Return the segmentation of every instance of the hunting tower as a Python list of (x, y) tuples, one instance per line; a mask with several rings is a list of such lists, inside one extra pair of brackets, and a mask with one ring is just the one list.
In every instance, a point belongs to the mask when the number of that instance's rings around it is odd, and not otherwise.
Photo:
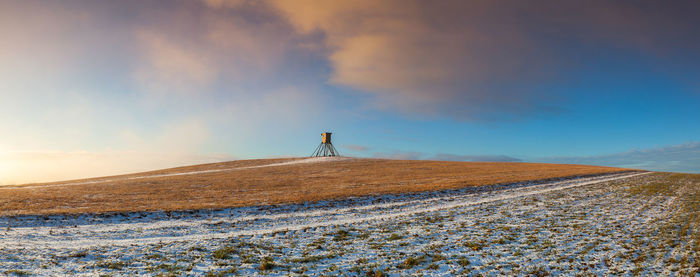
[(321, 134), (322, 138), (321, 143), (316, 149), (311, 156), (312, 157), (323, 157), (336, 156), (340, 156), (339, 152), (335, 149), (333, 145), (332, 146), (331, 137), (332, 133), (328, 132), (325, 132)]

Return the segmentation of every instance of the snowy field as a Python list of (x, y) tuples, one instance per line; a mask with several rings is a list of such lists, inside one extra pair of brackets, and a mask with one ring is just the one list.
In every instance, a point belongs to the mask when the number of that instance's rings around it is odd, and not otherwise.
[(700, 267), (700, 229), (698, 215), (700, 200), (700, 179), (696, 176), (641, 173), (625, 173), (538, 183), (524, 183), (415, 194), (375, 196), (304, 204), (176, 212), (125, 213), (101, 215), (49, 216), (20, 216), (0, 218), (0, 274), (71, 275), (97, 276), (102, 275), (204, 275), (215, 276), (238, 275), (346, 275), (350, 276), (415, 275), (439, 276), (454, 275), (591, 275), (623, 274), (662, 275), (696, 275)]

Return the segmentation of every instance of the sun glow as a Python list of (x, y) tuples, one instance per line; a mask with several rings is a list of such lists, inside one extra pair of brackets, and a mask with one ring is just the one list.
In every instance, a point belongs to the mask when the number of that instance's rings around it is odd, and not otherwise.
[(9, 152), (0, 149), (0, 185), (7, 185), (14, 184), (13, 178), (14, 179), (16, 175), (15, 169), (14, 171), (12, 160), (11, 162)]

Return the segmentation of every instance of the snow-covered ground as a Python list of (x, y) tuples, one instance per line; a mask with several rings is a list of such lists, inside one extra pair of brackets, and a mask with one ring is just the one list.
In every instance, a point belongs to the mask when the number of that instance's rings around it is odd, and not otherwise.
[(541, 183), (523, 183), (414, 194), (374, 196), (303, 204), (176, 212), (161, 212), (63, 216), (20, 216), (0, 218), (0, 273), (29, 273), (41, 275), (155, 275), (161, 273), (179, 275), (230, 274), (253, 275), (355, 275), (380, 272), (391, 275), (515, 274), (576, 273), (610, 274), (615, 273), (669, 274), (676, 272), (687, 275), (700, 264), (696, 234), (698, 226), (692, 225), (684, 235), (668, 236), (663, 230), (673, 233), (673, 218), (698, 212), (684, 209), (679, 203), (688, 186), (678, 186), (678, 193), (638, 193), (633, 188), (662, 181), (663, 176), (644, 173), (624, 173)]

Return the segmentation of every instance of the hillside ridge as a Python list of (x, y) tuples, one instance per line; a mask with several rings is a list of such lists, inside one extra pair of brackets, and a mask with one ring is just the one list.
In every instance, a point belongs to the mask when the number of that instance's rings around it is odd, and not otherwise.
[(462, 162), (372, 159), (337, 157), (295, 158), (244, 160), (188, 166), (131, 174), (68, 181), (0, 187), (4, 200), (0, 205), (0, 215), (25, 214), (88, 213), (167, 210), (205, 209), (307, 202), (370, 195), (419, 192), (528, 181), (629, 171), (629, 169), (595, 166), (529, 163), (493, 162)]

